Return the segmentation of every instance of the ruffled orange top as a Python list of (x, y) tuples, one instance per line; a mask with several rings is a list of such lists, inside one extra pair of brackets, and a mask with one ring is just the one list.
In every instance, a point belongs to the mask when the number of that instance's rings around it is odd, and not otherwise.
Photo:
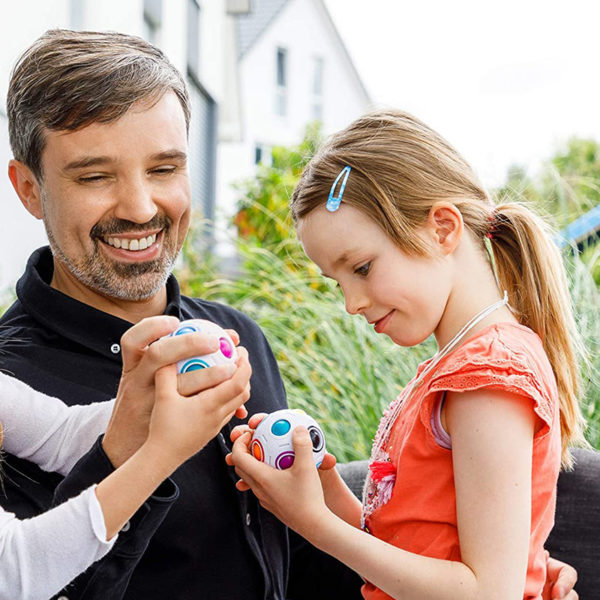
[[(532, 471), (531, 533), (524, 600), (540, 599), (546, 576), (544, 545), (554, 523), (556, 488), (561, 459), (561, 447), (558, 396), (555, 378), (539, 337), (527, 327), (510, 323), (500, 323), (481, 330), (444, 358), (409, 396), (394, 424), (386, 449), (395, 470), (395, 482), (388, 501), (372, 502), (365, 523), (371, 533), (382, 540), (408, 551), (429, 557), (457, 561), (461, 560), (456, 511), (456, 500), (451, 449), (441, 446), (432, 425), (441, 396), (447, 391), (461, 392), (487, 388), (521, 395), (544, 424), (534, 436)], [(369, 600), (379, 600), (391, 597), (368, 582), (362, 588), (363, 596)], [(427, 365), (427, 361), (419, 366), (415, 379)], [(401, 393), (397, 401), (404, 400)]]

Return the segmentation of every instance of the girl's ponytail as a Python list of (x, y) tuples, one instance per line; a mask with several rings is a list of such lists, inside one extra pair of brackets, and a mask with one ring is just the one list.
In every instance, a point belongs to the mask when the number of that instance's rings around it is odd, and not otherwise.
[(564, 467), (572, 467), (572, 461), (568, 448), (572, 444), (584, 443), (583, 430), (584, 421), (579, 406), (580, 379), (579, 374), (579, 359), (583, 354), (583, 345), (577, 330), (568, 288), (566, 274), (560, 252), (553, 240), (551, 230), (544, 220), (520, 203), (506, 203), (496, 207), (491, 218), (489, 235), (500, 288), (508, 290), (511, 304), (519, 321), (539, 334), (556, 377), (560, 402), (560, 417), (562, 448), (562, 462)]

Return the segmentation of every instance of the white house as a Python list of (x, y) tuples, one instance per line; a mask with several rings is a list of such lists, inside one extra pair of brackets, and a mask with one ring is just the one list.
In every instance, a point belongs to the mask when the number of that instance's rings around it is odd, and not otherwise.
[[(232, 183), (253, 175), (256, 163), (268, 160), (272, 146), (296, 144), (301, 141), (308, 122), (321, 121), (325, 135), (340, 129), (371, 107), (371, 101), (325, 5), (323, 0), (252, 0), (250, 12), (236, 18), (236, 35), (239, 82), (237, 97), (228, 96), (226, 114), (220, 117), (217, 170), (217, 213), (223, 226), (235, 211), (236, 196)], [(221, 253), (227, 254), (227, 242), (219, 245)]]
[(37, 37), (49, 28), (66, 28), (82, 30), (114, 30), (142, 36), (163, 49), (177, 68), (187, 76), (192, 103), (192, 118), (190, 136), (190, 168), (194, 204), (210, 217), (214, 210), (216, 162), (217, 107), (231, 87), (237, 85), (236, 68), (234, 40), (235, 16), (249, 10), (249, 0), (102, 0), (22, 0), (4, 5), (0, 29), (0, 163), (3, 174), (0, 178), (0, 200), (2, 208), (0, 220), (0, 291), (12, 285), (24, 269), (27, 258), (34, 249), (47, 243), (44, 228), (22, 206), (5, 174), (7, 162), (12, 157), (8, 140), (5, 100), (11, 70), (17, 58)]

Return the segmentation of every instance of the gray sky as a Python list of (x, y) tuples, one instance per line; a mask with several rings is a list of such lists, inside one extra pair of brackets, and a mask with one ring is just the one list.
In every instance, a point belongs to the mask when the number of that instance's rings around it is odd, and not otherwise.
[(600, 140), (600, 2), (596, 0), (506, 0), (491, 2), (487, 0), (324, 0), (374, 101), (408, 110), (442, 133), (472, 164), (486, 184), (495, 185), (502, 181), (509, 165), (516, 162), (530, 167), (534, 171), (539, 161), (550, 155), (572, 135), (591, 137)]

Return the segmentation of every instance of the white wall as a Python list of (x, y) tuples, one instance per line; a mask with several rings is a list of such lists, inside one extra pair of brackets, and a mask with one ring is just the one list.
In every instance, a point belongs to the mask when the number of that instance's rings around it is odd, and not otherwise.
[[(311, 96), (314, 59), (322, 56), (324, 60), (324, 106), (323, 123), (325, 131), (329, 133), (343, 127), (366, 109), (365, 99), (350, 70), (340, 47), (319, 7), (319, 3), (313, 0), (291, 0), (241, 61), (241, 78), (245, 131), (245, 138), (271, 144), (291, 144), (297, 142), (302, 135), (307, 122), (311, 120)], [(286, 48), (288, 58), (288, 110), (285, 118), (275, 114), (276, 47)]]
[(69, 0), (24, 0), (17, 3), (10, 2), (3, 5), (3, 16), (0, 26), (0, 89), (2, 112), (0, 119), (0, 205), (2, 209), (0, 213), (0, 292), (14, 283), (23, 272), (28, 257), (33, 250), (47, 243), (45, 232), (42, 223), (30, 215), (23, 206), (14, 191), (7, 175), (7, 165), (12, 155), (8, 140), (7, 122), (5, 114), (5, 101), (11, 70), (19, 55), (38, 37), (46, 30), (52, 28), (69, 26)]

